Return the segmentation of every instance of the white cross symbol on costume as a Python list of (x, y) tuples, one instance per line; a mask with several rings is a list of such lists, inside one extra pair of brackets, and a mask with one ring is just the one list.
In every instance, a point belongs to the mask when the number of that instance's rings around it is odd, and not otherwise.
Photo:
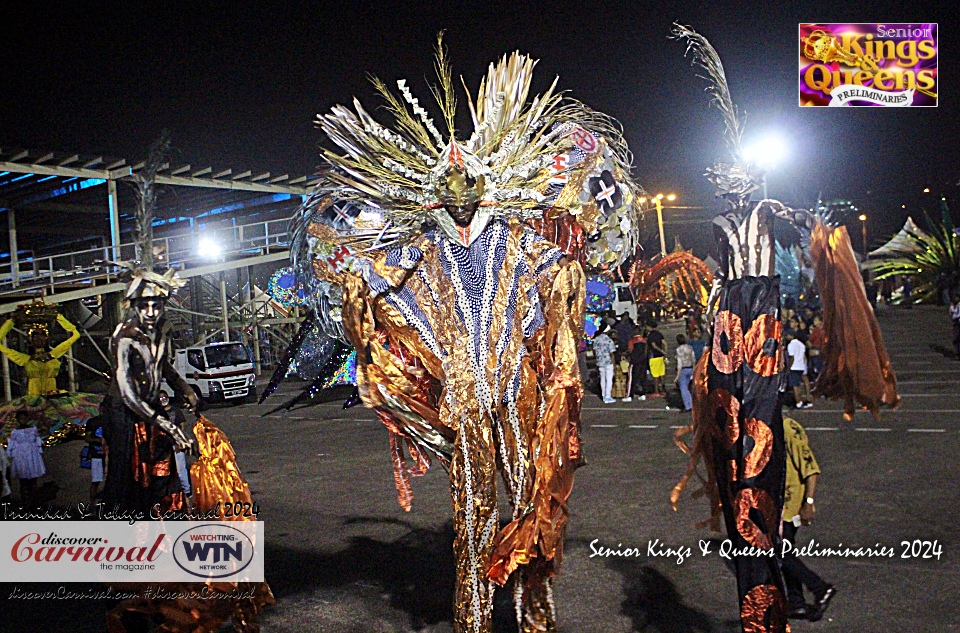
[(608, 185), (601, 180), (600, 183), (600, 190), (595, 196), (598, 202), (605, 202), (610, 208), (614, 208), (613, 196), (616, 192), (616, 185), (614, 184)]
[(353, 218), (337, 205), (335, 205), (332, 207), (336, 216), (344, 221), (348, 225), (352, 226), (353, 222)]

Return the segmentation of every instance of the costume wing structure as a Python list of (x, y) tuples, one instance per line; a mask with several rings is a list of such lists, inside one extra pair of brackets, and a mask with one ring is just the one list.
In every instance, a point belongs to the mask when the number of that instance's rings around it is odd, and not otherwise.
[(713, 281), (713, 275), (706, 264), (689, 251), (678, 250), (652, 263), (638, 259), (630, 269), (630, 287), (637, 301), (642, 303), (676, 304), (681, 310), (696, 306), (706, 307), (708, 294)]

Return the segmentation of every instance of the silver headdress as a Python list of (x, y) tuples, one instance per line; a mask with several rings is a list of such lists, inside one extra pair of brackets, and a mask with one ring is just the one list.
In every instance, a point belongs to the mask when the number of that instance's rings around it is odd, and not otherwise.
[(124, 307), (128, 307), (133, 301), (151, 298), (166, 299), (175, 294), (177, 289), (185, 285), (186, 281), (177, 277), (177, 269), (169, 268), (162, 274), (150, 270), (137, 261), (121, 261), (117, 262), (105, 262), (121, 269), (121, 279), (127, 280), (127, 286), (124, 292)]

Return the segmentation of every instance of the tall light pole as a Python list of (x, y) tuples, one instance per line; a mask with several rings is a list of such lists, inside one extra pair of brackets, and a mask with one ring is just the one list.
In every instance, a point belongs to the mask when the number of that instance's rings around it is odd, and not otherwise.
[(864, 254), (864, 262), (869, 258), (869, 254), (867, 248), (867, 229), (866, 222), (867, 218), (866, 214), (860, 214), (858, 217), (861, 223), (862, 233), (863, 250)]
[[(675, 200), (677, 196), (671, 193), (666, 195), (659, 193), (651, 198), (651, 202), (653, 202), (656, 208), (661, 252), (661, 256), (665, 257), (667, 253), (666, 248), (662, 212), (662, 202), (664, 198), (671, 202)], [(638, 200), (642, 204), (647, 203), (647, 197), (643, 197)]]

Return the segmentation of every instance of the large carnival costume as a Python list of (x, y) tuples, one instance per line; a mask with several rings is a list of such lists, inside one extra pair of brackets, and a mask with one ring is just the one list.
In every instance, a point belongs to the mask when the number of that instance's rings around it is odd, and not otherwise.
[[(817, 278), (820, 282), (830, 358), (824, 374), (832, 377), (824, 395), (846, 398), (849, 415), (854, 399), (876, 412), (881, 404), (894, 406), (899, 402), (895, 382), (872, 310), (869, 306), (845, 230), (829, 228), (808, 211), (788, 208), (776, 200), (750, 201), (750, 194), (760, 188), (763, 172), (743, 159), (740, 143), (744, 123), (731, 98), (720, 58), (706, 39), (687, 27), (675, 25), (674, 37), (686, 39), (695, 63), (705, 70), (712, 102), (722, 113), (726, 127), (725, 140), (734, 161), (709, 168), (706, 175), (728, 208), (713, 220), (720, 261), (709, 303), (708, 322), (712, 324), (712, 344), (696, 367), (693, 384), (694, 424), (677, 433), (677, 443), (691, 455), (687, 472), (670, 497), (675, 505), (701, 458), (705, 463), (704, 491), (712, 503), (711, 524), (718, 529), (721, 510), (733, 548), (745, 554), (734, 557), (743, 631), (752, 633), (789, 631), (787, 606), (779, 562), (785, 467), (784, 434), (779, 393), (783, 364), (779, 279), (775, 274), (774, 218), (786, 221), (798, 231), (801, 245), (813, 251)], [(776, 552), (777, 556), (746, 555), (751, 547)], [(694, 433), (693, 447), (687, 447), (679, 437), (692, 429)]]
[(173, 368), (167, 355), (167, 325), (163, 313), (167, 297), (183, 284), (172, 269), (163, 275), (130, 266), (132, 278), (125, 291), (124, 302), (130, 309), (127, 318), (116, 327), (110, 342), (114, 377), (102, 406), (109, 462), (103, 495), (104, 503), (110, 508), (148, 512), (157, 503), (162, 510), (183, 508), (184, 498), (174, 459), (174, 448), (190, 450), (194, 447), (182, 430), (166, 418), (158, 402), (162, 379), (194, 409), (197, 404), (196, 394)]
[[(375, 410), (388, 429), (399, 503), (411, 508), (410, 476), (423, 474), (434, 458), (449, 470), (454, 512), (456, 571), (454, 630), (461, 633), (491, 630), (494, 587), (514, 578), (514, 600), (521, 631), (556, 630), (550, 578), (559, 567), (574, 470), (582, 461), (579, 428), (581, 389), (576, 355), (583, 328), (584, 278), (580, 258), (588, 265), (617, 264), (634, 248), (637, 227), (634, 201), (639, 189), (628, 180), (629, 155), (614, 121), (552, 91), (527, 100), (534, 60), (515, 53), (491, 68), (470, 108), (474, 131), (467, 141), (456, 140), (454, 128), (455, 101), (451, 73), (440, 47), (437, 64), (441, 87), (433, 89), (448, 129), (442, 135), (402, 80), (397, 81), (403, 100), (375, 81), (396, 121), (392, 130), (376, 122), (356, 100), (353, 111), (338, 106), (317, 121), (324, 132), (344, 153), (324, 152), (329, 168), (300, 213), (294, 236), (295, 263), (315, 302), (316, 314), (357, 349), (357, 384), (364, 403)], [(510, 523), (499, 529), (496, 472), (500, 470), (513, 511)], [(564, 246), (545, 239), (534, 226)]]
[[(13, 363), (24, 368), (28, 379), (26, 395), (0, 407), (0, 442), (5, 443), (15, 424), (15, 412), (26, 411), (30, 416), (30, 424), (37, 427), (40, 436), (48, 446), (82, 435), (85, 422), (97, 415), (101, 396), (87, 393), (69, 393), (58, 389), (57, 380), (61, 367), (61, 359), (81, 336), (78, 329), (58, 311), (56, 306), (37, 301), (19, 306), (12, 317), (0, 327), (0, 351)], [(2, 343), (15, 326), (25, 332), (33, 349), (29, 354), (15, 350)], [(57, 323), (70, 334), (67, 339), (50, 349), (48, 345), (51, 325)]]

